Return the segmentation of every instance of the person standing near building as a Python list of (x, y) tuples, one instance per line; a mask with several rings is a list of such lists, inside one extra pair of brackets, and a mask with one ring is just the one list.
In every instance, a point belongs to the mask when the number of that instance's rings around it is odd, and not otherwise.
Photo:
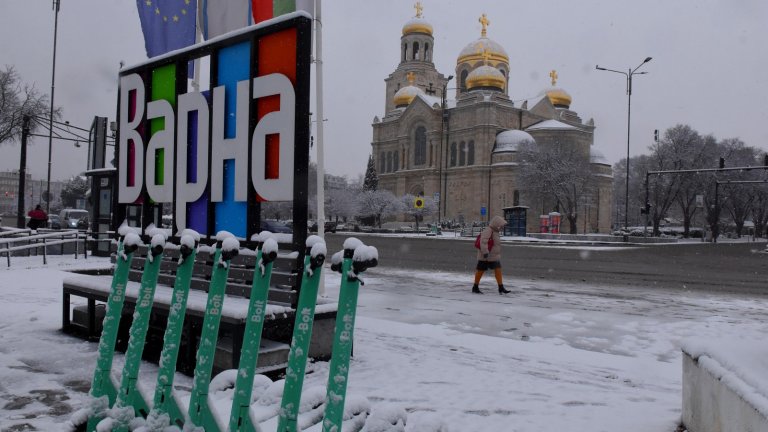
[(35, 209), (29, 211), (28, 215), (30, 219), (27, 225), (30, 229), (37, 230), (35, 229), (46, 227), (48, 217), (45, 211), (43, 211), (40, 205), (36, 205)]
[(501, 269), (501, 252), (500, 231), (506, 225), (506, 221), (500, 216), (495, 216), (490, 222), (480, 235), (479, 248), (477, 254), (477, 264), (472, 293), (482, 294), (479, 288), (479, 283), (484, 272), (489, 269), (493, 269), (498, 288), (499, 294), (506, 294), (511, 292), (504, 288)]

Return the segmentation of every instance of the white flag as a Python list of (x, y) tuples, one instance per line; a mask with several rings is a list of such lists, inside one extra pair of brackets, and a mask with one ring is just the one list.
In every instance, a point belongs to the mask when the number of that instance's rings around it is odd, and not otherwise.
[(200, 13), (200, 26), (202, 30), (203, 38), (207, 40), (215, 37), (253, 24), (251, 5), (251, 0), (201, 0), (199, 9)]

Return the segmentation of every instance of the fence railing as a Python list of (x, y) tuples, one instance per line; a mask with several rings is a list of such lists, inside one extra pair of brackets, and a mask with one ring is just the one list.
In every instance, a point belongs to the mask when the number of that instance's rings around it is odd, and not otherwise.
[(74, 258), (77, 259), (81, 253), (80, 247), (82, 242), (82, 254), (84, 259), (87, 259), (87, 233), (75, 230), (53, 231), (36, 231), (28, 229), (12, 229), (4, 228), (0, 233), (0, 257), (5, 254), (8, 268), (11, 266), (11, 259), (14, 255), (19, 256), (18, 251), (27, 251), (27, 256), (32, 256), (33, 252), (37, 256), (41, 255), (40, 250), (42, 250), (43, 263), (47, 265), (48, 248), (52, 246), (60, 245), (60, 254), (64, 255), (64, 244), (74, 243)]

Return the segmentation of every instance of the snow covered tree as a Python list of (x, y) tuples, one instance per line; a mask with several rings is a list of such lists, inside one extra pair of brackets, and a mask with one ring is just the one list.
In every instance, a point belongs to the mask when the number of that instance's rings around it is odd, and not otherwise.
[[(46, 95), (41, 95), (33, 85), (23, 84), (16, 70), (11, 66), (6, 66), (4, 70), (0, 70), (0, 144), (12, 141), (17, 141), (21, 138), (22, 120), (24, 115), (35, 116), (50, 116), (49, 103)], [(34, 132), (40, 125), (33, 120), (30, 124), (30, 131)], [(55, 117), (59, 114), (54, 112)]]
[(578, 207), (595, 186), (588, 155), (581, 153), (575, 146), (567, 145), (538, 145), (532, 142), (522, 142), (518, 148), (518, 156), (521, 166), (519, 174), (519, 184), (525, 185), (527, 189), (536, 193), (545, 200), (552, 199), (569, 223), (571, 233), (577, 233), (577, 213)]
[(74, 176), (64, 184), (61, 193), (61, 200), (64, 208), (75, 207), (78, 199), (85, 199), (86, 194), (90, 187), (87, 180), (83, 177), (79, 176)]
[(401, 201), (393, 194), (386, 190), (363, 190), (357, 198), (357, 215), (364, 217), (373, 217), (375, 222), (376, 226), (381, 227), (382, 219), (396, 214), (401, 211)]
[(379, 179), (375, 167), (375, 162), (372, 155), (369, 155), (369, 158), (365, 175), (363, 186), (363, 191), (376, 191), (378, 188), (378, 183)]
[(403, 213), (413, 219), (416, 223), (418, 228), (418, 223), (424, 220), (424, 218), (429, 216), (437, 212), (437, 205), (433, 199), (428, 197), (420, 197), (423, 201), (423, 208), (416, 208), (414, 204), (416, 196), (409, 194), (401, 196), (401, 205), (403, 209)]

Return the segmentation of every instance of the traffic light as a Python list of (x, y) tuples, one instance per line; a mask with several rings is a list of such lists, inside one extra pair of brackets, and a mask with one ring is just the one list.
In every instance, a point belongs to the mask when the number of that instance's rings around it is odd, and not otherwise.
[(415, 208), (420, 209), (424, 207), (424, 202), (423, 198), (419, 197), (416, 197), (414, 201), (414, 206)]
[(659, 131), (657, 128), (654, 132), (654, 141), (657, 142), (659, 141)]
[(722, 157), (720, 157), (719, 160), (719, 169), (721, 169), (725, 168), (725, 159)]

